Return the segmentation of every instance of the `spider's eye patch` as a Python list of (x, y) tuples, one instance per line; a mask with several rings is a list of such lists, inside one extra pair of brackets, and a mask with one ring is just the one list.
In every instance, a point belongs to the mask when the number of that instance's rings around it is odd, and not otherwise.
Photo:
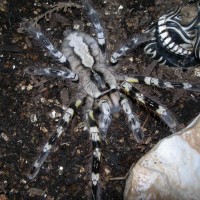
[(100, 91), (104, 91), (109, 89), (108, 86), (105, 81), (103, 76), (100, 72), (92, 71), (91, 76), (91, 80), (96, 84)]

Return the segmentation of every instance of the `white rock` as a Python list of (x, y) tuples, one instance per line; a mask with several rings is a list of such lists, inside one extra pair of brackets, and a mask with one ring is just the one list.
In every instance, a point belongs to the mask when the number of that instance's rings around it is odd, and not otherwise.
[(162, 140), (149, 152), (138, 161), (132, 168), (126, 183), (124, 194), (124, 200), (150, 200), (154, 199), (171, 200), (200, 200), (200, 115), (198, 115), (189, 125), (188, 127)]

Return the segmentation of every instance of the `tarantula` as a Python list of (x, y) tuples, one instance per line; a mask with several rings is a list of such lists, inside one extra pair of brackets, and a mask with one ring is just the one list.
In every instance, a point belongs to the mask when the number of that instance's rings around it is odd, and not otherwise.
[[(86, 125), (91, 137), (93, 149), (92, 174), (91, 176), (92, 186), (92, 194), (93, 199), (99, 199), (100, 174), (99, 176), (101, 157), (101, 140), (105, 138), (108, 129), (111, 123), (111, 114), (118, 112), (122, 109), (126, 115), (129, 126), (135, 138), (136, 142), (141, 142), (144, 135), (142, 131), (139, 119), (132, 109), (130, 99), (135, 99), (140, 103), (148, 107), (160, 116), (160, 117), (169, 127), (174, 133), (178, 128), (178, 124), (168, 109), (140, 93), (132, 84), (139, 83), (162, 88), (172, 88), (183, 89), (193, 91), (200, 91), (200, 87), (189, 83), (169, 82), (150, 77), (138, 76), (134, 76), (130, 77), (124, 76), (119, 77), (111, 72), (106, 62), (106, 57), (105, 53), (106, 43), (104, 31), (97, 13), (89, 3), (85, 0), (81, 0), (84, 8), (88, 15), (88, 17), (95, 29), (96, 35), (96, 39), (86, 33), (77, 31), (65, 31), (63, 40), (61, 50), (56, 49), (47, 37), (42, 32), (37, 30), (33, 25), (27, 25), (26, 30), (30, 36), (40, 44), (49, 54), (53, 58), (66, 67), (64, 70), (49, 68), (40, 68), (30, 67), (24, 70), (25, 72), (38, 75), (60, 78), (64, 80), (70, 80), (77, 83), (77, 99), (73, 102), (65, 109), (63, 114), (55, 131), (43, 148), (40, 154), (33, 164), (28, 177), (32, 180), (37, 175), (42, 165), (47, 158), (52, 148), (60, 137), (65, 131), (80, 107), (84, 107)], [(141, 43), (148, 40), (152, 35), (148, 33), (141, 37)]]
[[(181, 7), (174, 11), (172, 11), (160, 17), (157, 22), (150, 26), (143, 34), (152, 34), (152, 38), (145, 43), (147, 43), (144, 49), (145, 53), (162, 65), (163, 64), (171, 66), (186, 68), (196, 65), (200, 62), (200, 53), (199, 49), (200, 45), (200, 3), (190, 2), (188, 5)], [(141, 35), (135, 35), (129, 43), (124, 45), (115, 52), (111, 57), (110, 61), (114, 64), (120, 59), (120, 57), (124, 56), (139, 45), (141, 41)]]

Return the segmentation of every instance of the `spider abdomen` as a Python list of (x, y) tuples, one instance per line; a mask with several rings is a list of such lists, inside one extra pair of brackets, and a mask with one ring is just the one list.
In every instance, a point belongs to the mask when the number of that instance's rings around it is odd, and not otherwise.
[(104, 62), (104, 59), (102, 53), (96, 40), (87, 34), (82, 32), (74, 31), (65, 36), (65, 37), (62, 44), (62, 50), (63, 54), (67, 57), (73, 71), (79, 74), (80, 70), (82, 67), (92, 69), (95, 67), (93, 66), (103, 62)]

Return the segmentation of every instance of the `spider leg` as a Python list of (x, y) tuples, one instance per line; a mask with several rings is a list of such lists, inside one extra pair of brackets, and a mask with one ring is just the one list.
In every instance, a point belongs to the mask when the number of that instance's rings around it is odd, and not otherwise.
[(101, 111), (101, 113), (99, 117), (99, 130), (101, 134), (101, 138), (104, 139), (106, 138), (107, 131), (111, 122), (111, 112), (109, 104), (107, 100), (102, 100), (100, 103), (99, 107)]
[(101, 158), (100, 145), (101, 144), (99, 132), (98, 126), (94, 118), (94, 115), (92, 110), (88, 110), (86, 113), (86, 120), (88, 128), (90, 134), (92, 139), (93, 149), (93, 153), (92, 170), (92, 189), (93, 193), (92, 196), (94, 200), (98, 199), (100, 187), (99, 185), (100, 179), (100, 174), (99, 176), (100, 168), (100, 162)]
[(179, 130), (179, 125), (175, 120), (171, 113), (165, 108), (161, 105), (160, 105), (156, 102), (140, 93), (137, 89), (132, 86), (133, 85), (125, 81), (121, 85), (121, 87), (124, 93), (128, 95), (131, 98), (133, 98), (140, 102), (141, 104), (146, 105), (151, 109), (156, 112), (165, 123), (169, 126), (172, 131), (173, 132), (177, 131), (178, 128)]
[(69, 79), (73, 81), (77, 81), (78, 79), (78, 75), (73, 72), (70, 70), (66, 68), (65, 71), (57, 69), (47, 68), (46, 68), (29, 67), (24, 70), (27, 73), (37, 75), (41, 75), (48, 76), (52, 77), (61, 78), (64, 80)]
[(67, 62), (69, 64), (66, 57), (64, 56), (62, 52), (61, 52), (53, 46), (53, 45), (47, 37), (41, 32), (37, 30), (32, 26), (28, 26), (26, 29), (27, 32), (31, 35), (34, 40), (40, 44), (43, 49), (44, 47), (52, 58), (53, 56), (53, 58), (61, 63), (65, 63)]
[(151, 77), (139, 76), (133, 76), (131, 77), (126, 77), (125, 80), (126, 81), (130, 83), (136, 83), (143, 84), (151, 86), (156, 86), (156, 87), (165, 89), (166, 88), (174, 88), (187, 90), (191, 91), (200, 92), (200, 85), (198, 84), (193, 84), (186, 82), (181, 82), (163, 81), (163, 80)]
[(130, 128), (133, 133), (133, 135), (135, 139), (138, 142), (136, 143), (140, 143), (142, 140), (144, 136), (144, 134), (142, 130), (141, 131), (141, 126), (139, 120), (136, 115), (132, 110), (130, 102), (129, 103), (128, 99), (124, 98), (120, 102), (124, 112), (125, 112), (128, 118), (128, 123)]
[(35, 178), (39, 171), (42, 165), (48, 156), (50, 152), (50, 151), (60, 137), (64, 132), (66, 129), (68, 124), (69, 124), (78, 108), (82, 105), (82, 100), (80, 99), (78, 99), (69, 106), (66, 110), (62, 117), (56, 130), (50, 138), (43, 148), (42, 151), (38, 157), (33, 164), (33, 165), (28, 175), (29, 179), (31, 179)]
[(144, 33), (140, 34), (135, 34), (129, 42), (118, 49), (117, 51), (112, 54), (110, 60), (111, 64), (116, 64), (121, 57), (125, 56), (132, 50), (136, 48), (140, 45), (148, 41), (150, 41), (153, 36), (152, 33)]
[(100, 22), (100, 21), (99, 17), (97, 13), (89, 3), (88, 0), (81, 0), (81, 2), (84, 6), (84, 7), (86, 10), (89, 18), (95, 29), (96, 34), (98, 43), (102, 51), (102, 53), (105, 53), (106, 44), (104, 43), (106, 42), (105, 39), (105, 35), (104, 30)]

